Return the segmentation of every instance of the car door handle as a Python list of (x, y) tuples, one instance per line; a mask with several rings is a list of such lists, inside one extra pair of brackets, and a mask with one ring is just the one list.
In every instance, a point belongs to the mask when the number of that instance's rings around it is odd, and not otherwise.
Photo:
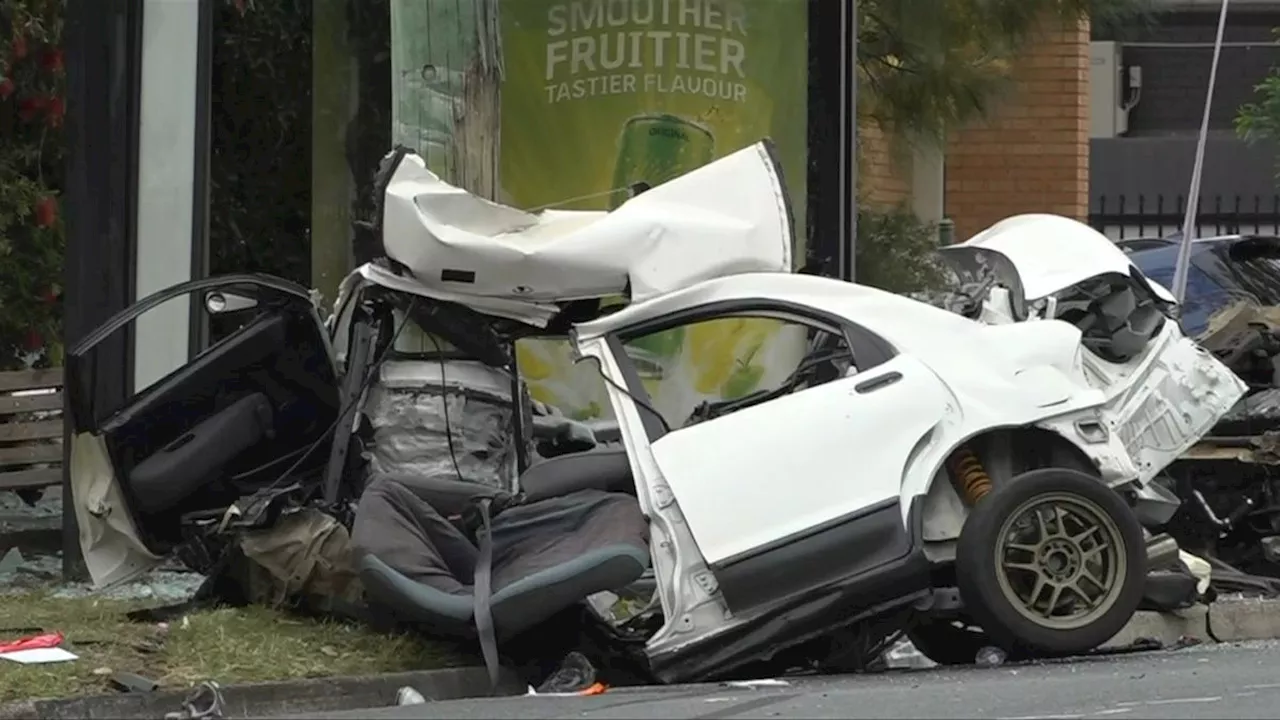
[(867, 394), (882, 389), (891, 385), (902, 379), (901, 373), (894, 371), (879, 376), (862, 382), (855, 386), (855, 392), (862, 394)]

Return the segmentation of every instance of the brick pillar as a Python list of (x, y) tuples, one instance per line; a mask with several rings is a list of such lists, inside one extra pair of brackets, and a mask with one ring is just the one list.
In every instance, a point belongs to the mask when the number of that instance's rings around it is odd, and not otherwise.
[(955, 132), (950, 139), (945, 160), (946, 183), (946, 214), (956, 222), (956, 241), (962, 241), (1004, 217), (1025, 212), (1049, 212), (1087, 221), (1088, 206), (1089, 100), (1089, 29), (1086, 22), (1075, 28), (1046, 30), (1042, 39), (1032, 42), (1027, 53), (1014, 64), (1014, 87), (998, 103), (988, 121)]
[(858, 137), (859, 153), (859, 197), (872, 207), (884, 208), (909, 200), (911, 195), (910, 171), (900, 157), (889, 136), (873, 121), (866, 121), (860, 124)]

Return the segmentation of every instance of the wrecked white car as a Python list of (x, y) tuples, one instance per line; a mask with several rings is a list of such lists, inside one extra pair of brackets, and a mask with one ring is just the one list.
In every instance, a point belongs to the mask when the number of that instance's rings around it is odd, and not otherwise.
[[(905, 628), (920, 649), (938, 662), (970, 662), (983, 643), (1043, 656), (1083, 652), (1104, 643), (1130, 618), (1142, 596), (1148, 562), (1142, 519), (1163, 506), (1150, 480), (1234, 404), (1244, 389), (1232, 373), (1181, 335), (1173, 322), (1127, 323), (1143, 342), (1123, 342), (1062, 320), (1027, 321), (1043, 287), (1109, 279), (1111, 269), (1086, 258), (1051, 281), (1027, 255), (994, 247), (969, 251), (959, 306), (1006, 314), (1013, 322), (978, 320), (883, 291), (791, 272), (792, 225), (778, 168), (764, 142), (637, 196), (614, 211), (529, 214), (483, 201), (434, 177), (412, 153), (395, 153), (379, 179), (385, 202), (376, 221), (388, 258), (354, 272), (326, 324), (302, 287), (263, 276), (238, 276), (192, 282), (158, 293), (118, 316), (67, 354), (74, 423), (71, 474), (86, 561), (99, 584), (123, 580), (174, 552), (214, 576), (268, 578), (254, 598), (373, 610), (366, 615), (440, 635), (477, 639), (492, 667), (501, 659), (524, 668), (535, 686), (549, 672), (545, 661), (575, 650), (594, 655), (611, 682), (676, 682), (806, 668), (856, 669)], [(775, 323), (794, 340), (791, 360), (757, 389), (728, 400), (699, 402), (680, 418), (656, 408), (644, 379), (645, 341), (658, 333), (739, 319)], [(95, 408), (79, 388), (93, 379), (93, 347), (144, 311), (192, 292), (215, 314), (244, 317), (237, 330), (120, 408)], [(515, 339), (567, 334), (581, 362), (597, 366), (617, 425), (616, 446), (602, 445), (585, 426), (534, 409), (514, 364)], [(643, 598), (620, 618), (595, 602), (606, 593)], [(602, 310), (601, 297), (628, 299), (626, 308)]]

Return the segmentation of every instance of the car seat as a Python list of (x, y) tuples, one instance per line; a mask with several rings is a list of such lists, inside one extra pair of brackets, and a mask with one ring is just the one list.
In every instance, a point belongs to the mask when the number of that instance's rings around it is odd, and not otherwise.
[[(506, 505), (512, 496), (476, 483), (388, 474), (373, 476), (360, 499), (351, 538), (369, 605), (401, 622), (443, 635), (478, 638), (494, 684), (497, 680), (497, 643), (516, 636), (595, 593), (624, 587), (640, 578), (650, 564), (648, 526), (635, 496), (585, 486), (587, 473), (570, 474), (576, 463), (550, 460), (533, 467), (550, 466), (533, 477), (535, 489)], [(474, 540), (465, 531), (461, 518), (475, 508), (481, 519)], [(616, 458), (591, 457), (575, 465), (581, 470), (617, 463)], [(554, 467), (562, 468), (571, 482), (557, 482)]]

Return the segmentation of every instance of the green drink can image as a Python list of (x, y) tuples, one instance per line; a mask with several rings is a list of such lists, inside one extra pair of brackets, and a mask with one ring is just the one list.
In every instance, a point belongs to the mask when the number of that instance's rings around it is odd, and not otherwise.
[[(669, 114), (647, 114), (633, 117), (626, 121), (619, 136), (610, 208), (615, 209), (639, 192), (666, 182), (705, 165), (714, 159), (715, 146), (714, 137), (710, 130), (700, 124)], [(631, 341), (631, 351), (644, 356), (648, 362), (640, 363), (641, 377), (661, 379), (663, 366), (678, 355), (684, 340), (683, 327)]]
[(639, 185), (642, 190), (661, 184), (700, 167), (714, 159), (715, 146), (714, 137), (710, 130), (700, 124), (669, 114), (636, 115), (625, 122), (619, 137), (610, 209), (615, 209), (632, 196)]

